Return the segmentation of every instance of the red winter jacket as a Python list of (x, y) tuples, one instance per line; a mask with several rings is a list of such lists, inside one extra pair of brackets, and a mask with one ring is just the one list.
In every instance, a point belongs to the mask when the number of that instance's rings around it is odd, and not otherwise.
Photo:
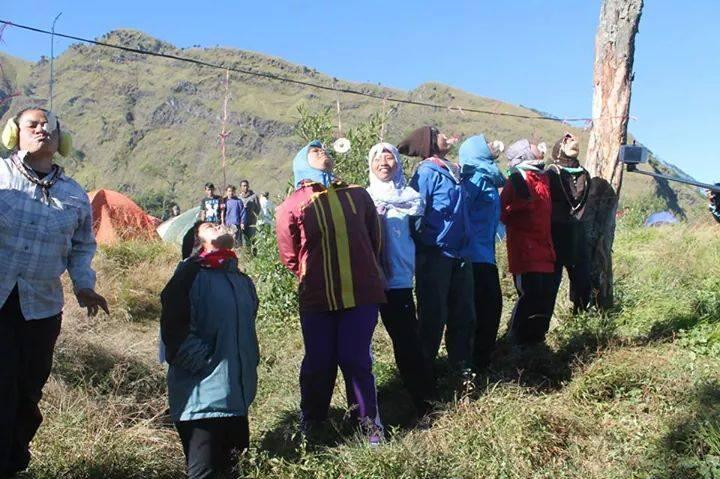
[(321, 183), (305, 181), (276, 210), (276, 231), (281, 262), (298, 277), (300, 310), (307, 312), (334, 311), (369, 304), (385, 303), (384, 282), (379, 265), (378, 256), (381, 246), (381, 228), (373, 201), (364, 188), (335, 181), (326, 188)]
[(548, 177), (544, 174), (539, 172), (522, 170), (530, 195), (529, 200), (518, 195), (509, 178), (501, 194), (501, 220), (506, 226), (509, 269), (512, 274), (521, 274), (530, 272), (553, 273), (556, 258), (552, 240), (551, 227), (552, 204)]

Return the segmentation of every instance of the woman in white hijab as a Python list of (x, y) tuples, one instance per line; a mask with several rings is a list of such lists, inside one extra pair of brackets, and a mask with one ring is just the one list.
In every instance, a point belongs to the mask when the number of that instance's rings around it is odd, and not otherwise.
[(424, 356), (419, 338), (416, 311), (412, 291), (415, 266), (415, 246), (410, 231), (411, 218), (424, 215), (424, 203), (419, 193), (406, 185), (400, 154), (395, 146), (388, 143), (379, 143), (370, 150), (368, 157), (370, 174), (368, 191), (374, 202), (384, 231), (384, 241), (382, 253), (383, 269), (385, 274), (387, 303), (379, 306), (382, 320), (392, 340), (396, 362), (404, 384), (412, 396), (418, 417), (423, 418), (429, 411), (429, 399), (434, 395), (434, 380), (429, 362)]

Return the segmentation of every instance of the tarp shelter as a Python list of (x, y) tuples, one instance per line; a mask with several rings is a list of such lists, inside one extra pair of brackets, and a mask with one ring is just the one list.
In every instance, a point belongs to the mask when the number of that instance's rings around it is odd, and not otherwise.
[(644, 224), (644, 226), (649, 227), (666, 225), (679, 223), (679, 220), (674, 216), (672, 212), (668, 211), (664, 211), (658, 212), (649, 215)]
[(128, 197), (116, 191), (101, 189), (89, 193), (93, 217), (93, 230), (96, 240), (100, 244), (110, 245), (122, 240), (159, 240), (152, 217)]
[(157, 228), (157, 232), (164, 241), (181, 245), (183, 237), (188, 230), (192, 227), (199, 217), (200, 207), (198, 206), (186, 211), (175, 217), (164, 222)]

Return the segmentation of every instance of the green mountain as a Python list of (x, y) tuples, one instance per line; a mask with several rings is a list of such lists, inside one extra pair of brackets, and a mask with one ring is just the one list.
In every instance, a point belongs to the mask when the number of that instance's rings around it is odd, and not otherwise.
[[(72, 158), (62, 160), (65, 166), (88, 190), (103, 187), (120, 190), (147, 204), (150, 197), (176, 198), (183, 208), (192, 205), (201, 194), (205, 181), (222, 184), (219, 136), (224, 95), (224, 72), (177, 61), (134, 54), (98, 46), (74, 44), (55, 60), (54, 110), (59, 114), (63, 128), (73, 134), (76, 153)], [(300, 105), (317, 112), (336, 107), (337, 93), (235, 73), (230, 75), (228, 111), (227, 182), (237, 184), (241, 178), (249, 178), (254, 190), (281, 193), (290, 177), (290, 162), (300, 145), (294, 131)], [(479, 133), (508, 143), (522, 137), (531, 137), (551, 144), (569, 129), (586, 142), (588, 133), (555, 121), (540, 121), (466, 113), (453, 109), (433, 109), (407, 105), (392, 106), (384, 138), (397, 143), (405, 133), (424, 124), (432, 124), (449, 133), (465, 135)], [(274, 73), (332, 86), (334, 79), (306, 66), (292, 64), (281, 59), (252, 52), (223, 48), (180, 48), (133, 30), (116, 30), (102, 37), (101, 41), (154, 51), (181, 55), (208, 62)], [(20, 92), (0, 105), (3, 122), (22, 107), (34, 104), (46, 105), (50, 62), (44, 58), (35, 64), (0, 53), (0, 99)], [(536, 114), (534, 110), (478, 96), (441, 84), (427, 83), (406, 91), (337, 80), (335, 86), (437, 103), (511, 113)], [(703, 200), (694, 189), (660, 184), (639, 175), (628, 175), (623, 194), (627, 200), (658, 196), (662, 205), (685, 211), (699, 210)], [(365, 122), (370, 115), (382, 111), (382, 101), (351, 95), (339, 95), (343, 129)]]

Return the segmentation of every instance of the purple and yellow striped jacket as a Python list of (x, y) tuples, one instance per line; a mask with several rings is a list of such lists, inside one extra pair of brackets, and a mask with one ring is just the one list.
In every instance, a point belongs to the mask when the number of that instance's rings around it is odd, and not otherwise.
[(382, 240), (381, 235), (382, 231), (373, 201), (364, 188), (339, 182), (333, 182), (326, 188), (320, 183), (307, 181), (302, 183), (276, 210), (276, 230), (280, 259), (299, 279), (299, 298), (300, 310), (304, 312), (336, 311), (362, 305), (385, 303), (384, 281), (378, 258)]

